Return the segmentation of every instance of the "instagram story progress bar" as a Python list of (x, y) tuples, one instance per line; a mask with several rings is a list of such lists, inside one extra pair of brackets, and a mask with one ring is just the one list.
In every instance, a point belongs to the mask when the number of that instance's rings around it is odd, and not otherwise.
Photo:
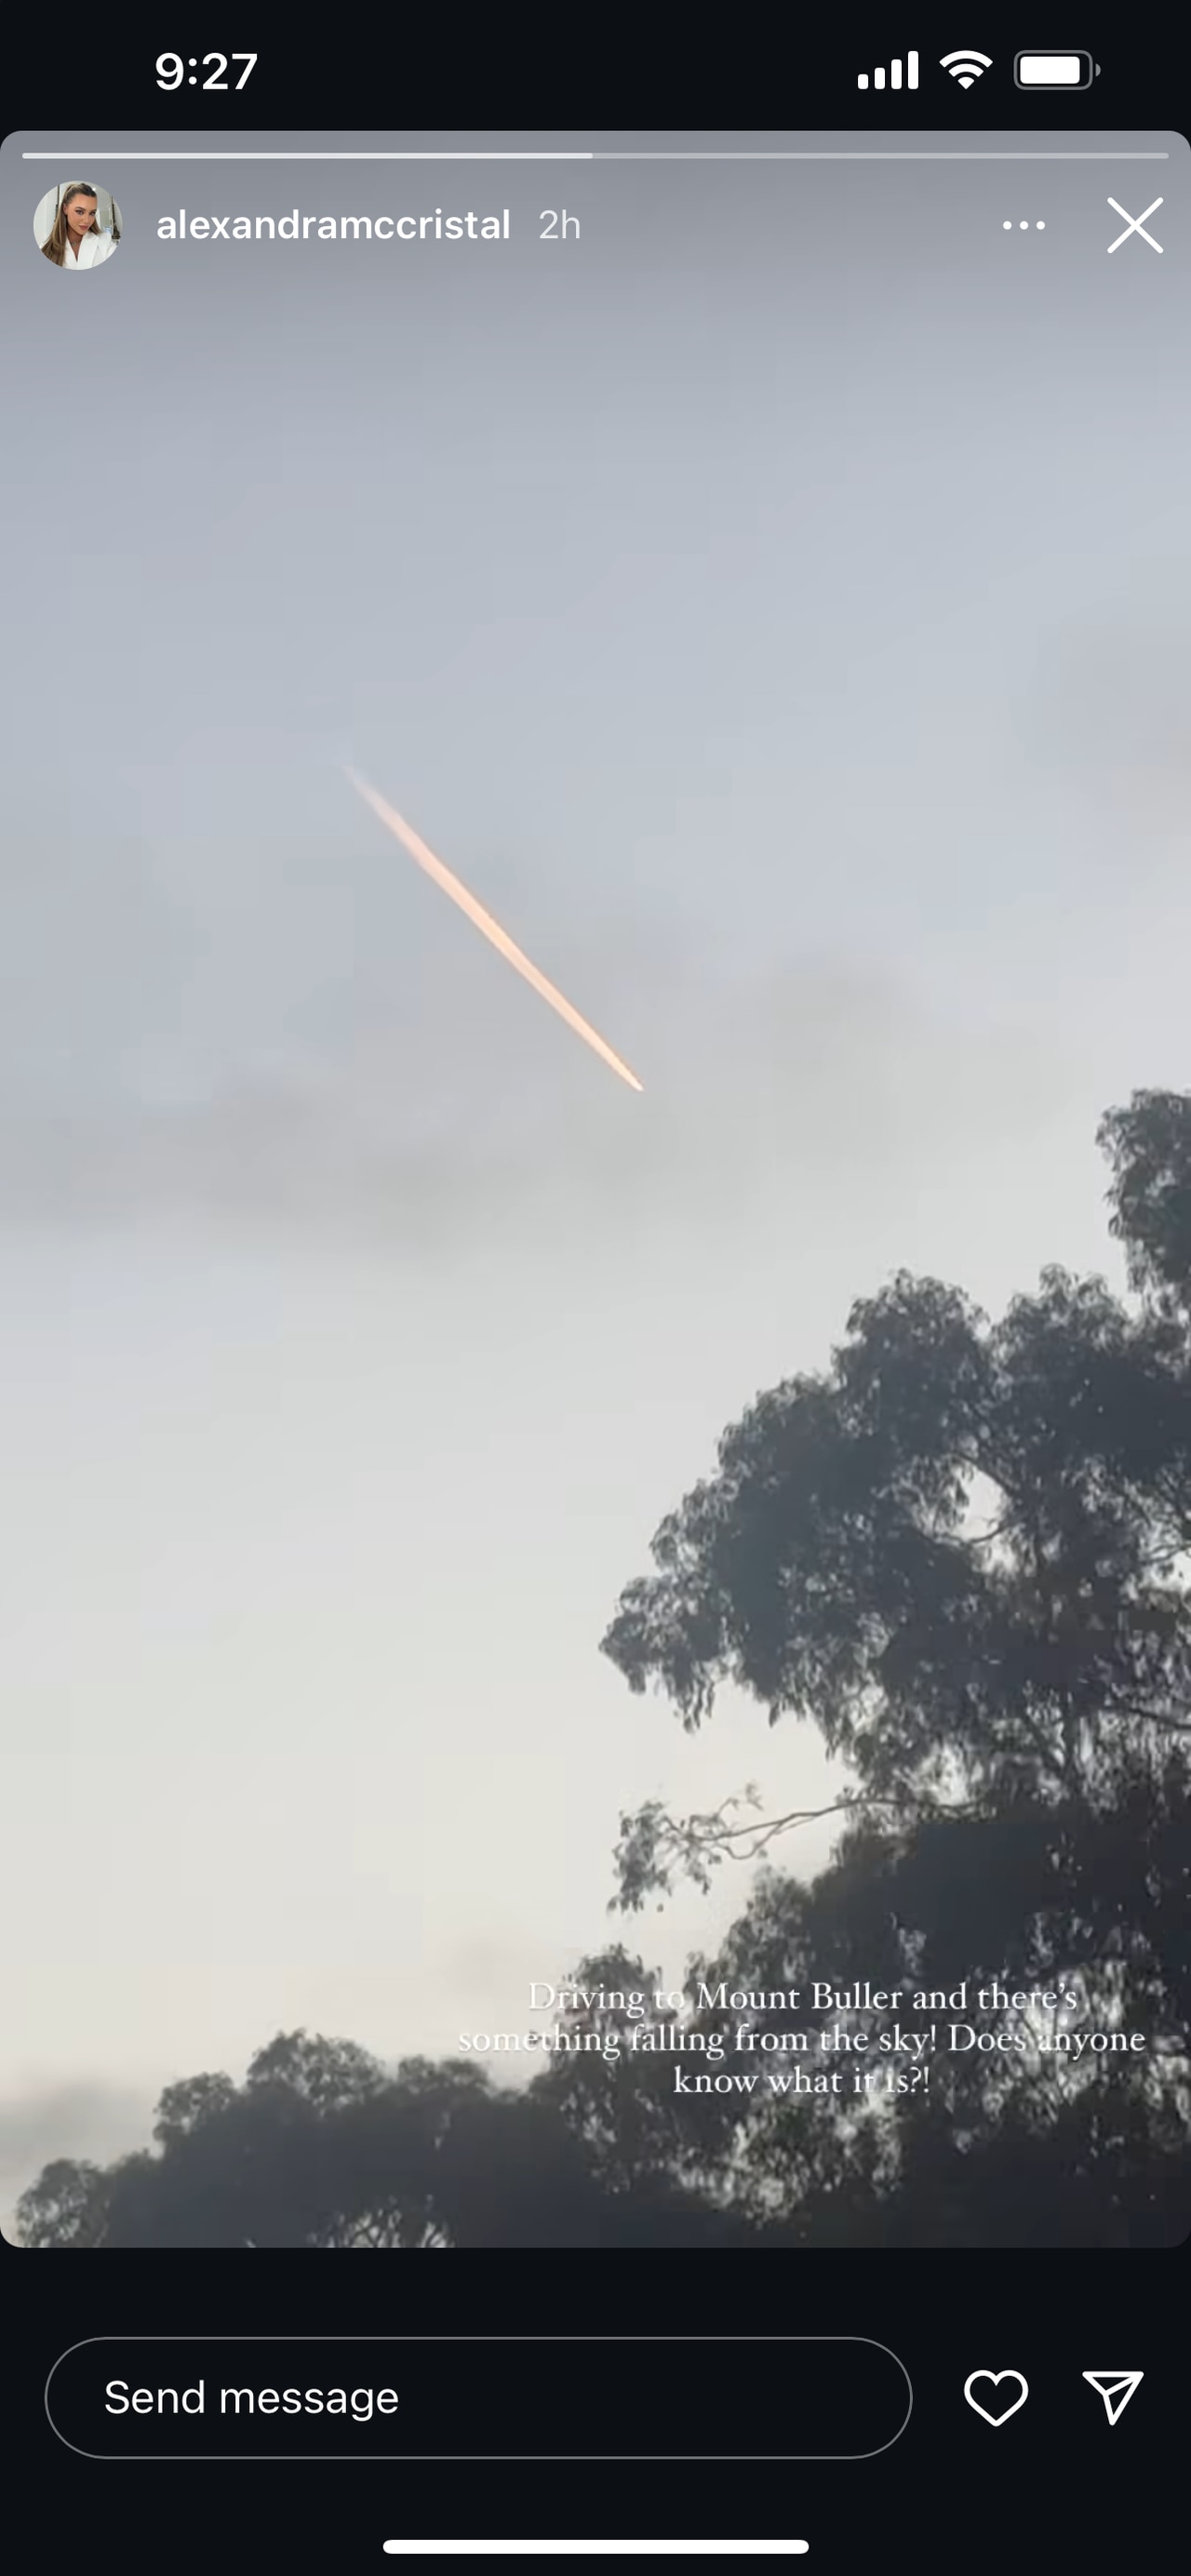
[[(909, 91), (916, 91), (919, 86), (919, 55), (917, 51), (909, 53), (906, 59), (906, 71), (905, 86)], [(900, 91), (903, 86), (903, 65), (900, 58), (892, 61), (889, 67), (888, 84), (891, 90)], [(878, 65), (871, 77), (871, 86), (879, 92), (886, 88), (886, 68)], [(857, 86), (860, 91), (867, 91), (870, 86), (870, 74), (861, 72), (858, 76)]]

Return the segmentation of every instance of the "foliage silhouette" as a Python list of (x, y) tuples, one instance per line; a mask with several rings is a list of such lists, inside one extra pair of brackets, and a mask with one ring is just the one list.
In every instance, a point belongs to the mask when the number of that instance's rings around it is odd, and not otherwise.
[[(1080, 1281), (1053, 1267), (993, 1325), (956, 1289), (902, 1275), (853, 1310), (829, 1373), (797, 1378), (758, 1399), (720, 1441), (718, 1474), (693, 1489), (653, 1539), (654, 1573), (628, 1584), (602, 1646), (637, 1692), (658, 1686), (691, 1730), (704, 1724), (725, 1681), (764, 1703), (771, 1719), (809, 1719), (854, 1775), (840, 1807), (910, 1827), (938, 1814), (988, 1816), (1022, 1804), (1110, 1806), (1139, 1763), (1148, 1770), (1191, 1738), (1191, 1287), (1191, 1101), (1145, 1093), (1101, 1126), (1114, 1160), (1113, 1216), (1141, 1302), (1129, 1307), (1097, 1279)], [(772, 1823), (736, 1825), (731, 1800), (714, 1816), (675, 1821), (657, 1803), (621, 1820), (619, 1902), (634, 1909), (691, 1865), (704, 1882), (717, 1862), (774, 1835)]]
[[(658, 1687), (689, 1729), (705, 1724), (726, 1681), (783, 1717), (812, 1723), (846, 1771), (834, 1856), (809, 1884), (762, 1864), (716, 1956), (691, 1962), (682, 2011), (652, 2001), (658, 1975), (620, 1946), (587, 1960), (566, 1982), (616, 1999), (565, 2011), (534, 2082), (496, 2086), (476, 2060), (382, 2064), (351, 2043), (291, 2032), (257, 2053), (242, 2084), (207, 2073), (166, 2089), (149, 2150), (109, 2166), (54, 2161), (22, 2199), (18, 2225), (24, 2246), (222, 2245), (452, 2249), (491, 2246), (1159, 2245), (1183, 2238), (1191, 2205), (1191, 1096), (1147, 1092), (1102, 1121), (1113, 1232), (1125, 1250), (1129, 1296), (1054, 1268), (992, 1323), (958, 1289), (901, 1275), (854, 1309), (829, 1369), (765, 1393), (720, 1440), (718, 1469), (660, 1526), (650, 1575), (627, 1585), (603, 1646), (635, 1691)], [(806, 2009), (815, 1981), (850, 1990), (866, 1981), (890, 1993), (966, 1994), (928, 2013), (1003, 2045), (932, 2056), (927, 2078), (897, 2093), (676, 2092), (667, 2070), (746, 2063), (728, 2026), (750, 2021), (774, 2043), (840, 2030), (842, 2065), (879, 2063), (900, 2009), (860, 2002)], [(765, 1817), (753, 1791), (706, 1816), (674, 1819), (658, 1801), (622, 1819), (616, 1903), (636, 1911), (687, 1872), (703, 1885), (727, 1859), (767, 1855), (803, 1814)], [(1064, 2047), (1092, 2031), (1144, 2039), (1141, 2051), (1072, 2058)], [(798, 1990), (799, 2010), (727, 2008), (698, 1997)], [(995, 1988), (1075, 1996), (1064, 2006), (998, 2001)], [(754, 2063), (825, 2066), (794, 2051)]]

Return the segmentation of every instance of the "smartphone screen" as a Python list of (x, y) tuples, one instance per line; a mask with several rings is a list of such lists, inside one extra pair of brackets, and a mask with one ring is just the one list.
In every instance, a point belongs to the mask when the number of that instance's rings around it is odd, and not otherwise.
[[(1180, 45), (1157, 74), (1127, 29), (1084, 51), (1022, 53), (1005, 18), (983, 52), (808, 35), (782, 127), (686, 122), (382, 125), (379, 73), (120, 38), (97, 86), (31, 57), (0, 154), (4, 364), (3, 1349), (7, 1527), (3, 2228), (21, 2485), (53, 2565), (89, 2546), (133, 2572), (195, 2560), (347, 2570), (392, 2556), (791, 2555), (858, 2570), (896, 2533), (924, 2569), (1003, 2567), (1025, 2512), (1038, 2549), (1116, 2566), (1187, 2384), (1163, 2336), (1191, 2223), (1191, 1059), (1188, 1052), (1188, 147)], [(114, 2251), (106, 2274), (14, 2260), (44, 2250)]]

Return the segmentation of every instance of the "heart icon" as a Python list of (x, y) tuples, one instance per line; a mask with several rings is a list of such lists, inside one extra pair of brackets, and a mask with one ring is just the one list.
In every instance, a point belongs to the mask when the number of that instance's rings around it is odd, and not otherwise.
[[(995, 2428), (1004, 2423), (1024, 2405), (1028, 2396), (1028, 2384), (1023, 2374), (1016, 2370), (1001, 2371), (977, 2370), (970, 2374), (964, 2385), (964, 2397), (982, 2419)], [(978, 2383), (986, 2383), (994, 2392), (1007, 2380), (1021, 2392), (999, 2404), (994, 2411), (980, 2402), (973, 2392)]]

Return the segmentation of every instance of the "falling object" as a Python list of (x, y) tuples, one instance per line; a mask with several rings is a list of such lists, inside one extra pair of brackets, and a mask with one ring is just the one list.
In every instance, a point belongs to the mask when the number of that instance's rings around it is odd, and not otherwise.
[(386, 800), (349, 768), (344, 771), (353, 787), (427, 875), (440, 887), (501, 954), (584, 1041), (634, 1090), (642, 1093), (644, 1086), (623, 1060), (517, 946), (499, 924), (401, 816)]

